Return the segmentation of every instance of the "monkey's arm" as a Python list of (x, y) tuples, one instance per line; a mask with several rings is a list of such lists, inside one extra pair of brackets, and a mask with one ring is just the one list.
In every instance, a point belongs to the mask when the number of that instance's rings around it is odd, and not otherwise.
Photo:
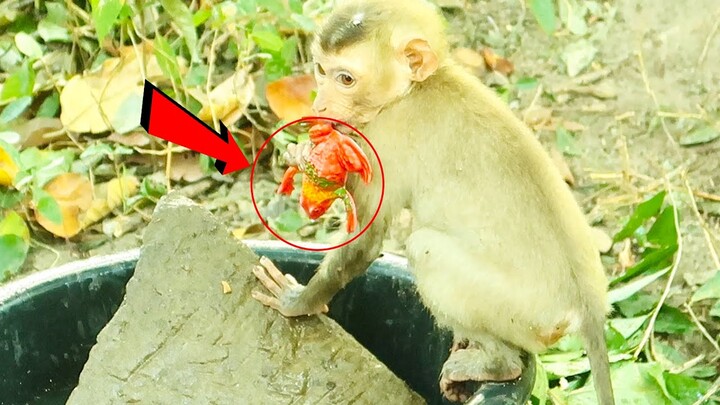
[(294, 180), (294, 176), (299, 173), (299, 169), (294, 166), (290, 166), (284, 174), (277, 192), (280, 194), (290, 195), (294, 189), (294, 185), (293, 184)]
[[(328, 253), (307, 286), (302, 286), (289, 275), (283, 275), (267, 258), (260, 262), (264, 266), (255, 268), (254, 273), (271, 295), (255, 290), (251, 295), (265, 305), (275, 309), (287, 317), (316, 314), (327, 311), (327, 305), (334, 295), (353, 279), (364, 272), (379, 255), (382, 247), (382, 242), (391, 217), (388, 210), (382, 207), (376, 219), (366, 232), (352, 243)], [(377, 181), (369, 186), (363, 186), (361, 190), (355, 187), (359, 182), (357, 178), (347, 184), (350, 191), (356, 196), (358, 205), (357, 212), (359, 224), (367, 224), (374, 214), (379, 202), (381, 186)]]

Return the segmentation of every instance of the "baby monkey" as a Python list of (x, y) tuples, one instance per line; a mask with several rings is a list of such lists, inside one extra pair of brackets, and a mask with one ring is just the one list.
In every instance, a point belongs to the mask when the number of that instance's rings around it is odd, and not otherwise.
[[(306, 287), (279, 272), (267, 259), (254, 273), (271, 294), (253, 291), (255, 299), (289, 317), (324, 313), (331, 298), (379, 256), (386, 231), (393, 218), (404, 208), (412, 210), (413, 230), (406, 242), (406, 252), (421, 298), (440, 326), (453, 330), (455, 343), (440, 375), (440, 389), (449, 400), (465, 400), (470, 393), (462, 392), (465, 381), (507, 381), (520, 377), (522, 351), (541, 353), (568, 333), (580, 332), (585, 341), (599, 404), (614, 405), (604, 328), (607, 311), (607, 279), (583, 212), (534, 134), (486, 85), (450, 60), (444, 21), (434, 6), (423, 0), (349, 0), (338, 5), (319, 30), (312, 48), (318, 89), (313, 108), (316, 114), (337, 119), (358, 127), (374, 146), (383, 163), (386, 180), (385, 197), (376, 220), (354, 243), (330, 252)], [(369, 185), (358, 185), (357, 179), (348, 183), (348, 190), (356, 197), (358, 222), (363, 227), (372, 217), (380, 200), (381, 180), (377, 175)], [(374, 160), (372, 170), (380, 172)]]

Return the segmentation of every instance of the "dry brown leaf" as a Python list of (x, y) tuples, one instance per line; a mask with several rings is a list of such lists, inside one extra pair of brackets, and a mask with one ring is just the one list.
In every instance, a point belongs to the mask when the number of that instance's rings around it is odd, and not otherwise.
[(565, 159), (562, 154), (554, 147), (550, 147), (550, 155), (554, 164), (560, 173), (563, 179), (569, 186), (573, 187), (575, 184), (575, 179)]
[(482, 75), (486, 69), (486, 65), (485, 60), (481, 54), (472, 49), (468, 48), (461, 48), (454, 49), (453, 54), (454, 59), (458, 61), (462, 65), (469, 69), (472, 73), (478, 76)]
[(525, 111), (523, 115), (523, 119), (525, 123), (534, 128), (540, 126), (544, 126), (552, 120), (552, 116), (553, 110), (549, 108), (536, 106), (530, 109)]
[(44, 146), (50, 143), (55, 139), (66, 136), (64, 132), (61, 131), (63, 127), (59, 118), (37, 117), (16, 126), (13, 130), (20, 135), (23, 148)]
[(139, 147), (148, 145), (150, 143), (150, 139), (146, 132), (142, 131), (135, 131), (125, 134), (115, 133), (111, 134), (107, 139), (114, 142), (127, 146), (134, 147), (136, 146)]
[(133, 176), (122, 176), (124, 177), (112, 179), (108, 182), (97, 185), (95, 193), (96, 197), (92, 202), (89, 208), (84, 213), (80, 215), (79, 221), (83, 229), (84, 228), (99, 221), (108, 215), (116, 208), (122, 205), (124, 199), (133, 196), (138, 192), (139, 186), (139, 182), (137, 178)]
[(612, 247), (613, 243), (612, 239), (603, 229), (596, 227), (591, 227), (591, 232), (595, 243), (600, 253), (604, 253), (608, 252)]
[(190, 153), (184, 153), (182, 154), (177, 154), (173, 155), (170, 176), (173, 181), (177, 181), (184, 180), (191, 183), (206, 177), (200, 165), (198, 156)]
[(514, 71), (514, 67), (512, 63), (508, 60), (497, 55), (492, 49), (488, 48), (484, 48), (482, 52), (483, 57), (487, 66), (492, 70), (503, 74), (504, 75), (508, 76)]
[(234, 124), (242, 115), (251, 101), (255, 91), (255, 83), (245, 70), (239, 70), (225, 80), (211, 91), (209, 96), (198, 89), (190, 91), (190, 94), (203, 105), (202, 109), (199, 111), (198, 116), (201, 120), (208, 122), (212, 121), (214, 111), (216, 118), (224, 123), (228, 127)]
[(311, 93), (316, 87), (315, 79), (313, 75), (305, 74), (306, 75), (289, 76), (270, 83), (266, 86), (266, 97), (271, 110), (282, 120), (289, 122), (312, 114), (311, 105), (312, 107)]
[(0, 144), (0, 186), (5, 186), (9, 187), (12, 185), (15, 178), (19, 170), (17, 164), (7, 151), (4, 150)]
[(228, 294), (232, 292), (232, 289), (230, 285), (227, 281), (222, 280), (221, 282), (223, 295), (224, 294)]
[(572, 121), (567, 120), (563, 120), (561, 126), (568, 131), (575, 132), (582, 132), (586, 130), (586, 126), (582, 124)]
[(48, 194), (54, 198), (60, 208), (62, 217), (62, 221), (59, 225), (45, 217), (35, 207), (35, 216), (38, 223), (47, 230), (57, 236), (68, 238), (77, 234), (82, 228), (79, 218), (89, 209), (92, 203), (93, 195), (93, 191), (91, 183), (88, 178), (76, 173), (65, 173), (56, 177), (46, 184), (43, 188)]
[(137, 105), (138, 101), (142, 101), (144, 82), (145, 78), (157, 84), (158, 78), (163, 78), (163, 74), (153, 53), (152, 43), (146, 43), (137, 49), (144, 52), (137, 54), (135, 48), (131, 46), (120, 48), (120, 56), (105, 60), (99, 70), (72, 77), (66, 84), (60, 95), (61, 112), (60, 119), (65, 127), (71, 131), (81, 133), (101, 133), (122, 125), (128, 125), (123, 121), (131, 119), (118, 114), (125, 114), (124, 108), (128, 108), (125, 103)]
[(236, 228), (232, 230), (232, 235), (237, 239), (242, 240), (246, 235), (257, 234), (263, 232), (265, 228), (261, 223), (256, 223), (249, 226), (245, 227)]
[(623, 243), (622, 247), (618, 255), (618, 262), (621, 267), (623, 271), (628, 268), (633, 266), (635, 263), (635, 258), (632, 251), (632, 243), (630, 239), (626, 239)]

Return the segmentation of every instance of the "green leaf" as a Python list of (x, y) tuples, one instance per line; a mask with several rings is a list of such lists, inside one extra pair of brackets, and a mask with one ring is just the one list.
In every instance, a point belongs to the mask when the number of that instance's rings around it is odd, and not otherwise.
[[(639, 292), (630, 295), (629, 297), (623, 300), (615, 302), (615, 304), (622, 315), (629, 318), (648, 313), (655, 307), (658, 301), (658, 297), (652, 294), (643, 292)], [(648, 277), (656, 276), (653, 280), (657, 278), (657, 273), (644, 277), (631, 283), (632, 284), (636, 283)]]
[(291, 14), (291, 21), (300, 29), (306, 32), (313, 32), (316, 27), (315, 21), (311, 18), (304, 15), (297, 13)]
[(688, 316), (678, 309), (674, 307), (663, 305), (657, 317), (654, 330), (659, 333), (678, 334), (683, 334), (691, 331), (696, 328), (693, 322)]
[(205, 84), (207, 80), (208, 66), (196, 64), (191, 67), (185, 78), (185, 85), (188, 87), (192, 87), (199, 86)]
[(714, 317), (720, 317), (720, 300), (717, 302), (716, 302), (709, 312), (710, 315)]
[(182, 0), (161, 0), (163, 7), (170, 15), (175, 23), (180, 28), (184, 40), (193, 60), (196, 58), (197, 52), (197, 34), (193, 20), (193, 16), (190, 10)]
[(22, 201), (23, 197), (22, 193), (16, 190), (6, 189), (0, 188), (0, 209), (11, 209), (18, 205), (20, 201)]
[(60, 207), (54, 198), (47, 193), (43, 193), (39, 198), (37, 202), (37, 209), (41, 214), (52, 222), (56, 224), (62, 224), (62, 216)]
[(534, 385), (532, 392), (532, 405), (545, 405), (547, 401), (549, 388), (548, 379), (547, 373), (540, 359), (536, 357), (536, 373)]
[(653, 351), (655, 352), (655, 356), (659, 363), (664, 365), (667, 368), (679, 367), (686, 363), (688, 360), (685, 356), (672, 346), (663, 342), (662, 340), (658, 338), (653, 342)]
[(193, 19), (192, 19), (194, 28), (195, 27), (197, 27), (201, 25), (207, 21), (212, 15), (212, 9), (210, 8), (204, 8), (199, 10), (193, 14)]
[(29, 57), (33, 59), (40, 59), (42, 56), (42, 49), (39, 43), (30, 35), (24, 32), (18, 32), (15, 36), (15, 44), (19, 51)]
[(91, 0), (93, 21), (95, 26), (97, 38), (99, 43), (102, 43), (105, 37), (111, 32), (118, 21), (118, 17), (123, 5), (120, 0)]
[(250, 36), (254, 43), (258, 45), (262, 50), (270, 52), (279, 52), (283, 47), (283, 41), (282, 39), (274, 28), (267, 27), (255, 26)]
[(22, 114), (30, 105), (32, 101), (32, 97), (28, 96), (24, 96), (16, 99), (5, 107), (0, 115), (0, 124), (6, 124), (13, 120)]
[(11, 276), (17, 273), (26, 259), (29, 248), (29, 244), (21, 236), (10, 234), (0, 236), (0, 257), (4, 258), (0, 262), (0, 281), (4, 281)]
[(610, 285), (613, 286), (621, 282), (623, 282), (645, 273), (652, 273), (666, 268), (670, 266), (674, 254), (677, 250), (677, 245), (673, 245), (655, 250), (648, 254), (638, 263), (626, 270), (626, 273), (610, 281)]
[(720, 131), (709, 125), (705, 125), (693, 130), (687, 134), (680, 137), (679, 144), (683, 146), (691, 146), (700, 144), (704, 144), (715, 140), (720, 137)]
[(549, 35), (553, 33), (556, 28), (556, 12), (554, 0), (529, 0), (530, 5), (530, 9), (543, 31)]
[(538, 84), (538, 80), (534, 78), (530, 77), (525, 77), (518, 79), (515, 84), (515, 87), (519, 90), (528, 90), (536, 88)]
[(26, 224), (20, 215), (14, 211), (10, 211), (0, 223), (0, 235), (8, 235), (10, 234), (18, 236), (25, 240), (29, 240), (29, 230)]
[(644, 223), (644, 222), (653, 217), (659, 212), (662, 206), (666, 193), (665, 191), (661, 191), (649, 199), (639, 204), (632, 215), (627, 222), (623, 229), (616, 234), (613, 239), (615, 243), (633, 235), (632, 234)]
[(38, 25), (38, 33), (45, 43), (54, 41), (63, 42), (71, 42), (72, 39), (68, 31), (65, 27), (55, 24), (46, 20), (41, 20)]
[[(616, 404), (667, 404), (668, 401), (663, 388), (654, 375), (662, 375), (662, 370), (656, 363), (644, 363), (624, 362), (612, 369), (612, 378)], [(592, 382), (592, 375), (583, 388), (568, 394), (568, 405), (584, 405), (597, 404), (596, 396)]]
[(298, 14), (302, 14), (303, 12), (303, 0), (289, 0), (288, 3), (289, 7), (291, 11)]
[(36, 115), (38, 117), (46, 117), (51, 118), (56, 116), (59, 110), (59, 95), (57, 91), (53, 91), (51, 95), (44, 99), (40, 106)]
[[(611, 289), (608, 294), (608, 299), (610, 303), (619, 303), (620, 301), (627, 300), (634, 296), (636, 293), (652, 283), (656, 280), (661, 277), (669, 271), (669, 268), (646, 276), (624, 286)], [(617, 284), (616, 279), (611, 282), (611, 285)]]
[(2, 88), (2, 94), (0, 95), (0, 99), (4, 100), (8, 100), (19, 97), (28, 96), (32, 96), (35, 80), (35, 73), (29, 61), (25, 60), (22, 65), (11, 74), (6, 80)]
[(626, 339), (630, 338), (631, 336), (639, 330), (648, 318), (646, 314), (645, 316), (641, 316), (632, 318), (618, 318), (609, 320), (610, 326), (622, 335)]
[(155, 44), (154, 53), (157, 59), (159, 65), (164, 74), (170, 78), (174, 83), (181, 83), (181, 80), (179, 66), (175, 52), (165, 38), (161, 36), (156, 36), (154, 44)]
[(141, 116), (142, 108), (143, 96), (134, 92), (132, 92), (123, 100), (115, 114), (111, 119), (111, 123), (113, 127), (118, 133), (123, 134), (139, 127), (140, 123), (139, 117)]
[(693, 378), (712, 378), (718, 374), (716, 367), (711, 365), (705, 365), (701, 364), (690, 368), (690, 369), (684, 371), (683, 374)]
[(669, 246), (674, 246), (677, 242), (677, 232), (675, 226), (675, 212), (673, 206), (667, 206), (657, 218), (653, 225), (646, 235), (647, 241), (653, 244), (664, 247)]
[(580, 155), (580, 152), (575, 144), (575, 140), (572, 134), (568, 131), (561, 127), (556, 128), (556, 143), (560, 151), (567, 155), (572, 156), (576, 156)]
[(64, 26), (67, 22), (68, 18), (68, 13), (65, 5), (60, 2), (45, 2), (45, 6), (47, 10), (47, 21), (60, 26)]
[(720, 271), (716, 271), (715, 275), (699, 288), (695, 292), (692, 297), (691, 302), (695, 302), (707, 299), (720, 299)]
[(680, 374), (675, 374), (665, 371), (664, 376), (665, 383), (668, 391), (671, 396), (682, 404), (691, 404), (700, 399), (711, 385), (707, 382), (693, 379), (693, 378)]
[(144, 177), (140, 189), (140, 194), (148, 198), (158, 199), (167, 194), (167, 189), (163, 183), (151, 180), (150, 177)]
[(283, 232), (295, 232), (299, 229), (305, 224), (305, 220), (301, 216), (296, 209), (289, 209), (285, 211), (274, 221), (277, 227), (277, 229)]

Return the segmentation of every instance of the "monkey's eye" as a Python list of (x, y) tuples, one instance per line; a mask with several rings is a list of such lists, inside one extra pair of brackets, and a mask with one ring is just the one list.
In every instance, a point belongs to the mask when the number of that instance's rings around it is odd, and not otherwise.
[(316, 69), (319, 75), (324, 76), (325, 76), (326, 73), (322, 67), (319, 63), (315, 63)]
[(341, 73), (337, 75), (336, 80), (343, 85), (347, 87), (348, 87), (352, 86), (355, 82), (355, 80), (350, 74), (346, 73)]

